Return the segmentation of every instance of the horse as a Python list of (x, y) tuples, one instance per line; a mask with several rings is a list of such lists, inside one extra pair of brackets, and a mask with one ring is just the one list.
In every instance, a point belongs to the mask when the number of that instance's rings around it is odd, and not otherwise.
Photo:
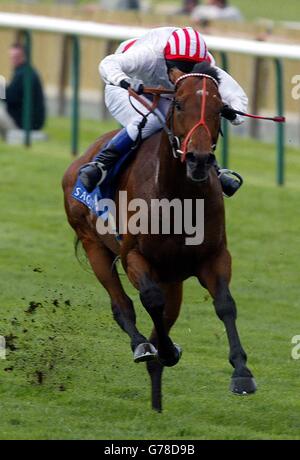
[[(217, 70), (208, 65), (198, 64), (191, 73), (185, 74), (177, 69), (171, 71), (170, 76), (175, 88), (165, 128), (143, 141), (132, 161), (120, 175), (116, 191), (116, 206), (118, 207), (118, 192), (127, 191), (128, 201), (138, 198), (143, 200), (151, 207), (151, 199), (156, 198), (178, 199), (183, 203), (185, 199), (203, 199), (205, 229), (203, 241), (196, 245), (186, 245), (186, 233), (178, 234), (171, 228), (170, 234), (125, 233), (120, 243), (113, 235), (99, 235), (96, 228), (96, 218), (87, 207), (75, 200), (71, 195), (80, 167), (92, 159), (117, 131), (107, 133), (95, 141), (81, 158), (76, 159), (67, 170), (62, 181), (67, 219), (83, 246), (95, 275), (110, 296), (113, 316), (117, 323), (130, 338), (131, 348), (135, 362), (146, 362), (151, 384), (152, 409), (162, 412), (162, 376), (164, 368), (176, 365), (181, 357), (181, 348), (171, 340), (169, 333), (179, 314), (182, 301), (182, 287), (185, 280), (194, 276), (211, 295), (217, 316), (224, 323), (229, 343), (229, 361), (233, 368), (230, 387), (234, 394), (244, 395), (256, 392), (256, 384), (253, 376), (247, 365), (247, 356), (241, 344), (236, 324), (237, 309), (229, 288), (231, 277), (231, 256), (227, 247), (225, 221), (224, 201), (221, 187), (214, 164), (215, 159), (214, 152), (220, 130), (221, 110), (223, 105), (219, 92), (219, 79)], [(136, 327), (136, 315), (132, 301), (124, 290), (114, 263), (116, 256), (120, 258), (128, 279), (139, 292), (141, 302), (155, 325), (148, 340)]]

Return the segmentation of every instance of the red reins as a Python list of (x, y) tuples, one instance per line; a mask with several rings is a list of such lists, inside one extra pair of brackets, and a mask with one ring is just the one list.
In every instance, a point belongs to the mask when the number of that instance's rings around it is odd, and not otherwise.
[(181, 161), (184, 162), (185, 160), (188, 149), (188, 145), (190, 141), (192, 136), (196, 130), (198, 128), (202, 126), (206, 129), (207, 132), (211, 140), (211, 133), (207, 125), (205, 118), (206, 101), (207, 93), (206, 89), (207, 87), (207, 82), (206, 77), (203, 77), (202, 97), (201, 102), (201, 114), (199, 122), (195, 124), (191, 130), (188, 133), (183, 141), (182, 146), (182, 152)]
[(268, 117), (250, 114), (241, 111), (235, 110), (233, 108), (233, 110), (236, 114), (255, 119), (262, 120), (273, 121), (279, 123), (284, 123), (286, 120), (287, 119), (283, 116)]
[[(157, 113), (156, 109), (158, 105), (159, 99), (162, 94), (174, 94), (179, 83), (184, 79), (190, 77), (201, 77), (203, 80), (201, 104), (201, 112), (200, 119), (187, 134), (181, 144), (181, 151), (179, 146), (180, 144), (179, 138), (173, 134), (173, 131), (166, 126), (163, 128), (167, 133), (172, 148), (173, 154), (176, 158), (181, 154), (181, 162), (185, 161), (189, 143), (196, 129), (202, 126), (205, 128), (211, 140), (212, 138), (210, 130), (206, 122), (205, 115), (207, 96), (207, 79), (212, 80), (218, 88), (219, 85), (215, 78), (209, 75), (202, 73), (192, 73), (188, 74), (184, 74), (177, 79), (175, 83), (175, 90), (166, 89), (161, 87), (157, 88), (144, 88), (143, 94), (150, 94), (154, 96), (153, 101), (149, 101), (149, 102), (136, 93), (130, 88), (128, 88), (129, 96), (133, 97), (145, 107), (150, 113), (154, 113), (159, 119), (163, 123), (162, 117)], [(270, 120), (276, 122), (285, 122), (285, 117), (281, 116), (271, 117), (265, 117), (246, 113), (232, 109), (237, 114), (247, 117), (258, 119)], [(139, 114), (140, 112), (136, 109)]]

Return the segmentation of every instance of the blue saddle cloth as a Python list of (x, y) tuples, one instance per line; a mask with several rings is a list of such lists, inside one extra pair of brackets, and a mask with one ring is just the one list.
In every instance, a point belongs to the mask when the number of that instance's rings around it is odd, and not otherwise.
[(72, 192), (72, 197), (86, 206), (98, 217), (101, 217), (105, 222), (107, 219), (110, 211), (109, 206), (99, 210), (98, 201), (104, 199), (114, 199), (118, 182), (118, 178), (121, 172), (124, 170), (125, 166), (133, 156), (137, 149), (131, 149), (130, 151), (123, 155), (109, 172), (101, 185), (96, 187), (91, 193), (88, 193), (85, 187), (82, 183), (79, 177), (78, 177)]

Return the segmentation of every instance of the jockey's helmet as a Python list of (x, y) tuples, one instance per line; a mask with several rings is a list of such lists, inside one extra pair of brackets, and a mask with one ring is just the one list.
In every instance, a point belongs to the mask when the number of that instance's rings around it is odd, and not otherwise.
[(184, 28), (180, 28), (175, 30), (170, 37), (165, 48), (164, 53), (168, 69), (175, 67), (184, 72), (190, 72), (195, 64), (205, 61), (210, 63), (210, 60), (205, 41), (202, 35), (191, 27), (186, 27)]

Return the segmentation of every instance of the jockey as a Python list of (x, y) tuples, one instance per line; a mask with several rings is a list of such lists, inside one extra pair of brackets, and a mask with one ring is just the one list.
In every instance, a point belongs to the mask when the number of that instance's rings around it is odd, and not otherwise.
[[(134, 145), (139, 134), (139, 126), (143, 118), (130, 104), (126, 89), (130, 87), (140, 95), (143, 91), (144, 86), (161, 86), (171, 89), (175, 88), (169, 77), (170, 70), (175, 67), (185, 73), (191, 73), (193, 66), (197, 63), (206, 61), (215, 66), (214, 58), (207, 50), (206, 44), (201, 34), (192, 28), (159, 27), (151, 30), (139, 38), (128, 40), (122, 43), (113, 55), (108, 56), (102, 60), (99, 66), (100, 74), (106, 84), (105, 91), (105, 103), (111, 114), (123, 127), (100, 152), (91, 163), (84, 165), (79, 172), (79, 177), (89, 193), (105, 179), (108, 171), (116, 162), (118, 158), (129, 151)], [(235, 113), (232, 109), (243, 111), (247, 109), (248, 99), (245, 93), (238, 83), (225, 71), (217, 67), (220, 80), (219, 91), (224, 104), (222, 115), (231, 121), (234, 126), (243, 122), (243, 118)], [(232, 196), (243, 182), (225, 170), (220, 170), (216, 163), (216, 168), (222, 185), (223, 191), (227, 196)], [(152, 112), (147, 118), (147, 122), (141, 130), (141, 138), (145, 139), (162, 128), (162, 123)], [(160, 97), (158, 108), (165, 120), (171, 102), (169, 97)], [(147, 114), (147, 109), (135, 100), (135, 105), (142, 113)]]

